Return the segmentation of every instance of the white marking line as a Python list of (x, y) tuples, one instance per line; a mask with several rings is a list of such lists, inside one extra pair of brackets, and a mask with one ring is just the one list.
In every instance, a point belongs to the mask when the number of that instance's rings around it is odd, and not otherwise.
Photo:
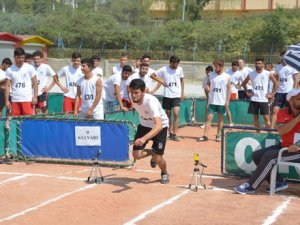
[(62, 199), (73, 194), (89, 189), (94, 187), (98, 185), (94, 184), (92, 184), (78, 189), (74, 191), (65, 193), (65, 194), (60, 195), (52, 199), (50, 199), (39, 204), (38, 205), (24, 210), (10, 216), (3, 218), (0, 219), (0, 222), (7, 221), (11, 220), (24, 215), (28, 213), (39, 209), (40, 208), (57, 201)]
[(149, 214), (153, 213), (167, 205), (174, 203), (177, 200), (183, 196), (190, 192), (190, 190), (186, 190), (177, 195), (160, 204), (153, 207), (149, 210), (143, 213), (136, 217), (132, 220), (128, 222), (127, 222), (123, 225), (133, 225), (137, 222), (142, 220), (146, 218)]
[[(202, 177), (207, 178), (222, 179), (226, 179), (228, 178), (216, 175), (207, 175), (203, 174)], [(139, 169), (135, 169), (135, 171), (139, 172), (154, 173), (160, 173), (160, 171), (148, 170)], [(193, 174), (189, 174), (189, 176), (193, 176)]]
[(41, 174), (26, 173), (22, 173), (6, 172), (0, 172), (0, 174), (11, 175), (21, 175), (26, 177), (29, 176), (36, 176), (49, 178), (53, 178), (69, 180), (73, 180), (82, 181), (86, 180), (86, 178), (70, 177), (62, 176), (57, 176)]
[(289, 204), (290, 202), (293, 198), (294, 197), (289, 197), (283, 202), (274, 210), (272, 215), (271, 215), (266, 219), (265, 220), (263, 224), (264, 225), (270, 225), (274, 223), (278, 217), (282, 214)]
[(6, 179), (6, 180), (0, 182), (0, 185), (6, 183), (18, 180), (23, 179), (29, 176), (32, 176), (28, 174), (24, 174), (19, 176), (18, 176)]
[(62, 173), (59, 173), (59, 175), (65, 175), (75, 173), (81, 173), (89, 171), (91, 171), (91, 169), (83, 169), (85, 170), (75, 171), (70, 171)]
[(139, 169), (135, 169), (135, 171), (140, 172), (153, 173), (160, 173), (160, 171), (148, 170)]

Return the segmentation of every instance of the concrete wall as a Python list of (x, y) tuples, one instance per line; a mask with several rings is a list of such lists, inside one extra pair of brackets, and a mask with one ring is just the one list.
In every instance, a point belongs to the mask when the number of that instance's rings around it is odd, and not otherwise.
[[(199, 62), (186, 62), (184, 61), (180, 63), (180, 66), (183, 67), (184, 74), (186, 79), (192, 82), (194, 81), (198, 81), (202, 80), (205, 76), (205, 68), (209, 65), (211, 65), (211, 63)], [(58, 72), (62, 67), (71, 63), (70, 59), (61, 59), (49, 58), (48, 57), (47, 62), (54, 70)], [(110, 76), (112, 71), (112, 67), (117, 64), (118, 64), (118, 60), (105, 60), (101, 61), (101, 66), (104, 72), (104, 77), (106, 78)], [(164, 66), (169, 64), (169, 62), (167, 61), (152, 61), (151, 66), (152, 69), (156, 70)], [(226, 69), (230, 67), (231, 65), (230, 63), (226, 63), (225, 66)], [(129, 61), (130, 66), (133, 62), (134, 61)], [(253, 69), (253, 65), (249, 65), (252, 67)]]

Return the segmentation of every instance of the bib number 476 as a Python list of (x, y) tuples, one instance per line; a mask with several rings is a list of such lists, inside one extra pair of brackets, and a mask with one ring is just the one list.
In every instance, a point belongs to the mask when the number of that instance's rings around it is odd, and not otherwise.
[(16, 83), (15, 86), (17, 88), (25, 88), (26, 84), (24, 83), (18, 82), (20, 83)]

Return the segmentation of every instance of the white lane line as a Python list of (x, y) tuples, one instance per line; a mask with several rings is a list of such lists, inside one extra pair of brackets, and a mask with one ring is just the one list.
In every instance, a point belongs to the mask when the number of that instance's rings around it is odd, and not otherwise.
[[(207, 175), (203, 174), (202, 177), (207, 178), (222, 179), (226, 179), (228, 178), (217, 175)], [(160, 173), (160, 171), (152, 170), (136, 169), (134, 170), (138, 172), (154, 173)], [(193, 174), (189, 174), (189, 176), (193, 176)]]
[(65, 175), (75, 173), (83, 173), (89, 171), (91, 171), (91, 169), (83, 169), (85, 170), (74, 171), (70, 171), (62, 173), (57, 174), (59, 175)]
[(7, 221), (11, 220), (24, 215), (28, 213), (39, 209), (40, 208), (57, 201), (62, 199), (73, 194), (89, 189), (93, 188), (93, 187), (97, 186), (96, 184), (92, 184), (78, 189), (77, 190), (65, 193), (56, 197), (43, 202), (33, 207), (26, 209), (14, 214), (4, 218), (0, 218), (0, 222)]
[(271, 215), (266, 219), (265, 220), (263, 224), (264, 225), (270, 225), (274, 223), (275, 221), (276, 223), (277, 218), (285, 211), (293, 197), (289, 197), (283, 202), (274, 210), (272, 215)]
[(24, 173), (10, 172), (0, 172), (0, 175), (21, 175), (26, 173)]
[(207, 178), (221, 179), (228, 179), (228, 178), (216, 175), (207, 175), (203, 174), (202, 177)]
[[(82, 181), (86, 180), (86, 178), (70, 177), (62, 176), (58, 176), (42, 174), (26, 173), (22, 173), (6, 172), (0, 172), (0, 176), (1, 174), (10, 175), (17, 175), (26, 176), (24, 177), (29, 176), (34, 176), (50, 178), (62, 179), (69, 180), (73, 180)], [(1, 181), (0, 183), (1, 185)]]
[(236, 191), (232, 190), (223, 188), (215, 187), (210, 188), (215, 191), (219, 191), (230, 192), (234, 193)]
[(135, 171), (140, 172), (153, 173), (160, 173), (160, 171), (148, 170), (139, 169), (135, 169)]
[(141, 214), (130, 221), (127, 222), (123, 225), (134, 225), (135, 223), (144, 219), (150, 214), (153, 213), (167, 205), (174, 203), (177, 200), (183, 196), (190, 192), (190, 190), (186, 190), (177, 195), (160, 204), (153, 207), (149, 210)]
[(24, 174), (19, 176), (9, 178), (0, 182), (0, 185), (6, 183), (10, 182), (15, 181), (26, 178), (27, 177), (32, 175), (26, 174)]

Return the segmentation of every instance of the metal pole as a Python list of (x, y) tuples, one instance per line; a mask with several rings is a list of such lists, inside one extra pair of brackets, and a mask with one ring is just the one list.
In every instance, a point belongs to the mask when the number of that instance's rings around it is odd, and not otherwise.
[(183, 0), (182, 13), (182, 21), (186, 20), (185, 19), (185, 10), (186, 4), (186, 0)]

